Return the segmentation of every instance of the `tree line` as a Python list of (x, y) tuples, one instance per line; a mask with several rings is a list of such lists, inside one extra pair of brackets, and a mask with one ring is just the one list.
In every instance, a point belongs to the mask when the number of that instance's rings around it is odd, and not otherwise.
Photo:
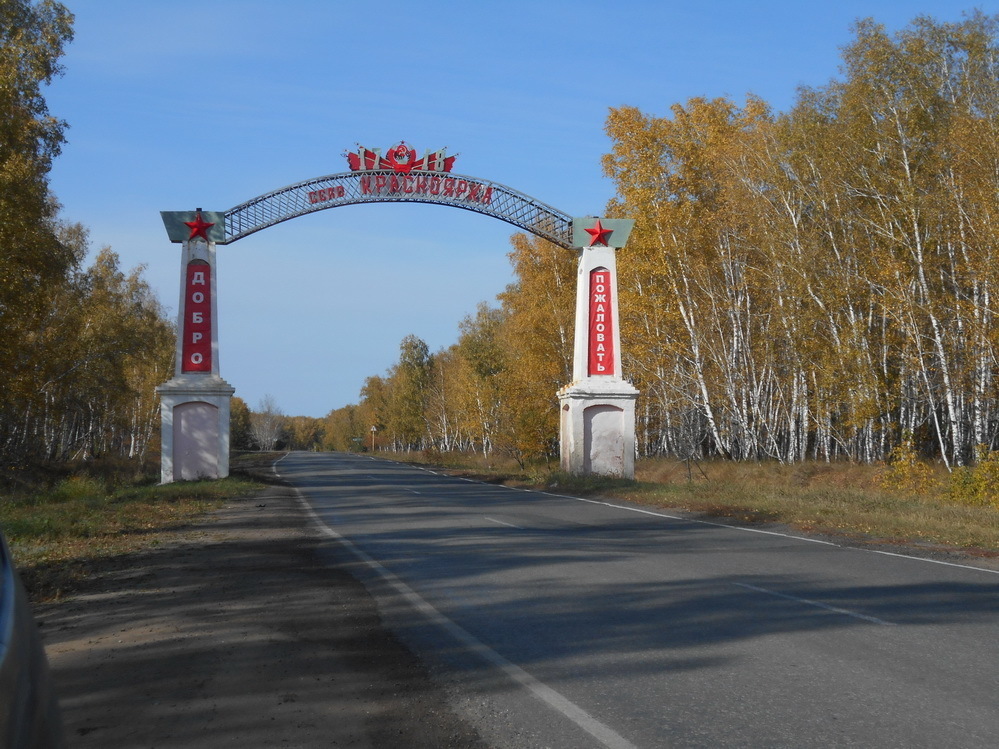
[(175, 338), (174, 330), (142, 276), (142, 270), (121, 271), (118, 257), (106, 247), (87, 266), (88, 242), (86, 228), (60, 219), (58, 203), (49, 188), (48, 174), (65, 141), (66, 123), (49, 114), (41, 88), (62, 72), (59, 60), (72, 37), (73, 16), (62, 4), (50, 1), (4, 0), (0, 4), (0, 378), (0, 448), (6, 469), (36, 461), (110, 457), (144, 458), (158, 442), (158, 400), (153, 388), (170, 377)]
[(558, 413), (553, 394), (570, 379), (576, 273), (573, 254), (544, 240), (515, 234), (510, 255), (516, 280), (499, 297), (497, 307), (483, 303), (460, 323), (457, 343), (432, 354), (424, 341), (412, 334), (401, 341), (398, 361), (385, 374), (367, 377), (358, 403), (334, 410), (320, 423), (321, 445), (332, 450), (371, 449), (481, 452), (486, 458), (496, 452), (515, 458), (519, 463), (557, 456)]
[[(999, 196), (999, 18), (975, 12), (951, 24), (921, 17), (894, 35), (871, 20), (861, 21), (844, 53), (841, 78), (821, 87), (802, 88), (788, 112), (774, 112), (763, 100), (691, 99), (659, 117), (628, 106), (611, 110), (605, 127), (612, 145), (602, 164), (616, 190), (605, 214), (636, 219), (636, 228), (618, 264), (624, 370), (640, 390), (637, 430), (639, 454), (799, 461), (807, 458), (879, 461), (899, 450), (916, 451), (956, 467), (995, 447), (999, 431), (996, 304)], [(65, 123), (49, 114), (41, 89), (61, 72), (59, 60), (72, 37), (72, 14), (53, 0), (0, 1), (0, 302), (0, 449), (10, 462), (105, 455), (142, 457), (157, 445), (158, 410), (154, 387), (170, 377), (176, 333), (138, 271), (124, 272), (108, 247), (87, 266), (87, 230), (64, 222), (48, 185), (49, 169), (65, 141)], [(403, 339), (395, 366), (366, 380), (358, 401), (320, 420), (276, 415), (266, 434), (251, 431), (269, 420), (234, 400), (233, 445), (501, 452), (524, 462), (557, 455), (557, 390), (570, 381), (576, 260), (572, 253), (531, 236), (515, 235), (510, 256), (516, 281), (460, 323), (456, 343), (434, 353), (416, 335)]]
[(659, 119), (628, 108), (613, 110), (606, 126), (614, 144), (603, 165), (618, 187), (611, 209), (638, 219), (636, 235), (621, 266), (630, 369), (646, 398), (641, 426), (644, 451), (711, 453), (738, 458), (882, 460), (904, 443), (954, 466), (968, 462), (977, 445), (993, 446), (997, 435), (995, 265), (999, 162), (996, 18), (975, 13), (956, 24), (920, 18), (893, 37), (871, 20), (861, 22), (843, 54), (844, 79), (820, 88), (802, 89), (789, 113), (773, 114), (763, 101), (751, 98), (741, 108), (726, 100), (692, 100)]
[[(359, 402), (333, 410), (324, 418), (282, 417), (280, 433), (270, 446), (291, 449), (426, 451), (476, 451), (489, 458), (496, 451), (522, 462), (557, 455), (557, 409), (552, 406), (554, 392), (570, 378), (575, 278), (575, 260), (570, 252), (543, 240), (516, 235), (510, 255), (517, 280), (500, 295), (498, 308), (483, 303), (460, 323), (458, 342), (433, 354), (423, 340), (412, 334), (401, 340), (398, 361), (384, 374), (366, 377)], [(255, 412), (234, 397), (232, 443), (236, 449), (267, 449), (255, 426), (278, 408), (266, 397)]]
[[(999, 18), (976, 12), (953, 24), (922, 17), (892, 36), (872, 20), (861, 21), (843, 54), (842, 77), (822, 87), (802, 88), (789, 112), (778, 113), (752, 95), (741, 106), (728, 99), (692, 99), (657, 117), (630, 107), (611, 109), (605, 128), (613, 144), (602, 165), (616, 187), (606, 215), (634, 218), (637, 225), (618, 263), (624, 370), (640, 390), (637, 430), (639, 454), (799, 461), (807, 458), (879, 461), (901, 447), (941, 459), (949, 468), (972, 461), (977, 450), (994, 448), (999, 431), (999, 395), (996, 388), (999, 183)], [(335, 410), (324, 421), (323, 445), (340, 450), (371, 443), (392, 448), (502, 450), (524, 461), (556, 454), (558, 388), (570, 382), (575, 257), (541, 240), (517, 235), (511, 255), (516, 279), (492, 307), (484, 305), (460, 325), (457, 343), (434, 354), (415, 336), (402, 341), (399, 361), (386, 375), (367, 378), (359, 403)]]

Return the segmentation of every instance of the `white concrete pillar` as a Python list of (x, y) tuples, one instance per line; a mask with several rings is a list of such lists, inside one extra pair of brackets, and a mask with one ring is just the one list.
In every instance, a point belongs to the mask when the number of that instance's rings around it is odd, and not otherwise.
[(182, 242), (175, 376), (157, 388), (161, 401), (161, 483), (201, 478), (223, 478), (229, 475), (230, 401), (235, 389), (219, 376), (216, 257), (213, 227), (223, 219), (221, 214), (198, 212), (163, 212), (163, 218), (171, 240)]
[(560, 446), (562, 470), (575, 475), (604, 475), (633, 479), (635, 450), (635, 401), (639, 392), (622, 376), (617, 284), (616, 251), (625, 244), (634, 221), (617, 219), (577, 218), (573, 220), (573, 240), (579, 251), (573, 368), (573, 382), (559, 391), (560, 413)]

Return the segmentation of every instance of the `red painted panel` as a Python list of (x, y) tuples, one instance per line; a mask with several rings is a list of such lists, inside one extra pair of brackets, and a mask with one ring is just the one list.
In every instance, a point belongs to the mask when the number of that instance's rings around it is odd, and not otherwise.
[(192, 263), (188, 265), (185, 292), (185, 303), (183, 329), (182, 362), (182, 372), (212, 372), (211, 275), (211, 266), (203, 263)]
[(615, 374), (613, 307), (611, 272), (605, 268), (597, 268), (590, 272), (589, 303), (588, 370), (590, 376)]

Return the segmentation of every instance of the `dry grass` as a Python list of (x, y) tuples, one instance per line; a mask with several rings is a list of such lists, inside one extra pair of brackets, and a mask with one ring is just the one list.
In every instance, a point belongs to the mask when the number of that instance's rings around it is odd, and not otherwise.
[(652, 459), (638, 461), (635, 481), (566, 476), (539, 466), (530, 471), (519, 471), (514, 463), (486, 466), (480, 457), (448, 455), (440, 464), (452, 472), (511, 485), (535, 487), (584, 496), (616, 497), (659, 507), (683, 510), (746, 523), (782, 523), (802, 531), (847, 536), (855, 540), (907, 544), (927, 544), (961, 548), (972, 553), (999, 557), (999, 509), (955, 501), (948, 473), (938, 466), (929, 468), (930, 479), (918, 490), (884, 488), (885, 467), (843, 463), (807, 462), (799, 464), (761, 463), (714, 460), (688, 464), (676, 460)]
[[(995, 507), (958, 501), (953, 478), (937, 466), (919, 488), (885, 488), (885, 467), (840, 463), (807, 463), (792, 465), (714, 461), (690, 464), (664, 459), (639, 461), (636, 481), (566, 476), (543, 464), (522, 471), (514, 460), (495, 456), (379, 453), (381, 457), (437, 466), (453, 473), (495, 483), (552, 490), (562, 493), (626, 499), (658, 507), (683, 510), (745, 523), (782, 523), (804, 531), (848, 536), (854, 539), (906, 544), (919, 543), (961, 548), (972, 553), (999, 557), (999, 511)], [(94, 569), (112, 563), (127, 563), (128, 554), (161, 543), (167, 531), (187, 526), (229, 498), (251, 494), (272, 478), (271, 466), (280, 453), (245, 453), (233, 459), (233, 468), (246, 477), (204, 482), (179, 482), (161, 487), (135, 477), (79, 475), (65, 478), (49, 488), (31, 493), (20, 492), (0, 498), (0, 520), (25, 582), (35, 599), (55, 599), (87, 578)]]
[(84, 475), (64, 479), (52, 489), (31, 494), (11, 495), (0, 498), (0, 521), (26, 588), (34, 600), (56, 599), (79, 585), (98, 567), (117, 557), (160, 544), (165, 532), (185, 527), (229, 498), (251, 494), (261, 485), (245, 478), (230, 478), (217, 481), (181, 482), (160, 486), (145, 482), (138, 483), (104, 482)]
[(999, 553), (999, 513), (993, 508), (956, 503), (948, 495), (948, 476), (941, 468), (934, 469), (933, 479), (921, 492), (883, 488), (884, 467), (842, 463), (807, 463), (792, 465), (711, 461), (694, 468), (688, 481), (686, 465), (678, 477), (675, 462), (659, 460), (641, 462), (635, 485), (620, 493), (625, 498), (739, 519), (746, 522), (778, 521), (804, 531), (837, 534), (901, 543), (930, 543)]

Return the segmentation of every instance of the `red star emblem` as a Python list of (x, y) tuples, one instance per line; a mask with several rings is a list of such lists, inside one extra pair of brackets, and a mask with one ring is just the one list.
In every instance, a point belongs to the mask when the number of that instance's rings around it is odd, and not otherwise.
[(207, 230), (216, 224), (203, 221), (200, 210), (199, 212), (197, 212), (195, 221), (191, 222), (183, 222), (191, 229), (189, 240), (199, 236), (208, 241)]
[(597, 219), (595, 226), (589, 229), (585, 229), (586, 232), (591, 235), (591, 241), (589, 246), (593, 246), (597, 244), (601, 244), (608, 247), (607, 240), (612, 233), (613, 230), (603, 228), (599, 219)]

